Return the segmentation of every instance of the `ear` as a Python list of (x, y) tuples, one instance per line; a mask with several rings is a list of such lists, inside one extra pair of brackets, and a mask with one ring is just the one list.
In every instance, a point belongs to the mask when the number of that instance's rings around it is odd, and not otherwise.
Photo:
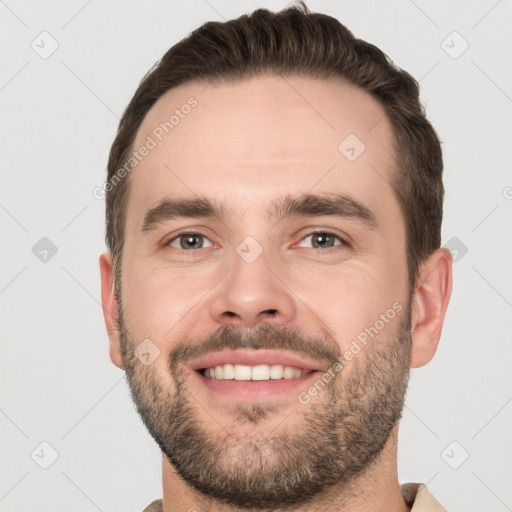
[(101, 278), (101, 295), (104, 318), (110, 342), (110, 357), (113, 363), (123, 370), (123, 362), (121, 350), (119, 325), (118, 322), (118, 307), (117, 298), (114, 290), (113, 281), (113, 271), (112, 257), (109, 252), (104, 252), (99, 258)]
[(440, 248), (430, 255), (421, 267), (412, 302), (411, 325), (412, 343), (411, 364), (412, 368), (420, 367), (428, 363), (434, 357), (440, 338), (443, 324), (452, 289), (452, 254), (447, 248)]

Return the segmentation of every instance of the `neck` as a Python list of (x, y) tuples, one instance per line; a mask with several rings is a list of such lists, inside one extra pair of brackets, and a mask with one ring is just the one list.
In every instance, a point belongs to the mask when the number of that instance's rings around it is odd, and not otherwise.
[[(394, 427), (386, 445), (377, 461), (372, 464), (370, 468), (348, 485), (330, 488), (313, 500), (304, 505), (293, 508), (293, 512), (375, 512), (383, 510), (391, 512), (409, 512), (410, 508), (406, 504), (400, 491), (396, 464), (397, 448), (398, 426)], [(163, 512), (193, 511), (198, 512), (234, 512), (239, 509), (219, 502), (201, 494), (186, 484), (177, 473), (164, 455), (163, 460)], [(273, 512), (283, 512), (290, 509), (273, 509)], [(254, 511), (265, 512), (256, 505)]]

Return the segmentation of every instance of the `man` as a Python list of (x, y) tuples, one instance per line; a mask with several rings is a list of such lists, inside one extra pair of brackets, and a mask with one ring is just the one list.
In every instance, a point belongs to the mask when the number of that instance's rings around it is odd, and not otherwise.
[(356, 38), (336, 20), (298, 5), (278, 13), (261, 10), (225, 23), (207, 23), (172, 48), (142, 82), (124, 113), (109, 159), (107, 191), (107, 242), (110, 251), (100, 256), (102, 294), (112, 362), (125, 370), (137, 410), (163, 453), (163, 499), (150, 503), (145, 512), (264, 510), (325, 511), (444, 511), (424, 484), (399, 484), (397, 473), (397, 435), (410, 369), (429, 363), (436, 350), (452, 288), (451, 254), (440, 246), (443, 194), (441, 149), (436, 133), (423, 114), (415, 79), (392, 64), (378, 48)]

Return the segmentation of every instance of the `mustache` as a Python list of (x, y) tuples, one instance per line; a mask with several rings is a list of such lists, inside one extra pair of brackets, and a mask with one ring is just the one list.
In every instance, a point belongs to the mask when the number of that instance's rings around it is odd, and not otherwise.
[(169, 369), (175, 375), (180, 365), (187, 361), (212, 352), (217, 352), (226, 349), (236, 350), (241, 349), (249, 349), (260, 350), (264, 349), (287, 350), (317, 360), (321, 363), (325, 363), (329, 366), (342, 359), (341, 353), (336, 342), (327, 336), (306, 336), (301, 329), (295, 326), (285, 327), (281, 325), (268, 323), (259, 325), (255, 328), (223, 326), (204, 339), (193, 339), (188, 336), (169, 353)]

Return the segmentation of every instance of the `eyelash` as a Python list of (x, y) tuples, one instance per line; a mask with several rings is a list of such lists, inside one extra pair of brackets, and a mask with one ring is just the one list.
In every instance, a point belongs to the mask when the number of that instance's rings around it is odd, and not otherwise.
[(338, 239), (341, 243), (332, 247), (329, 247), (325, 249), (321, 248), (311, 248), (317, 250), (318, 252), (325, 253), (329, 254), (330, 253), (336, 252), (345, 248), (349, 248), (350, 244), (346, 240), (346, 239), (342, 237), (338, 234), (332, 231), (320, 229), (318, 229), (310, 232), (300, 240), (302, 241), (311, 236), (317, 234), (321, 234), (334, 237)]
[[(341, 243), (337, 245), (325, 249), (321, 248), (311, 248), (316, 250), (319, 252), (328, 254), (342, 249), (352, 247), (346, 240), (336, 233), (332, 231), (319, 229), (310, 232), (301, 239), (302, 241), (311, 236), (317, 234), (321, 234), (334, 237), (338, 239)], [(202, 233), (198, 232), (190, 231), (184, 231), (176, 235), (171, 239), (164, 243), (164, 247), (170, 247), (170, 244), (174, 241), (185, 235), (197, 235), (208, 239), (208, 237)], [(173, 247), (174, 251), (176, 251), (180, 254), (186, 254), (190, 255), (192, 253), (197, 252), (197, 250), (191, 249), (182, 249)]]

